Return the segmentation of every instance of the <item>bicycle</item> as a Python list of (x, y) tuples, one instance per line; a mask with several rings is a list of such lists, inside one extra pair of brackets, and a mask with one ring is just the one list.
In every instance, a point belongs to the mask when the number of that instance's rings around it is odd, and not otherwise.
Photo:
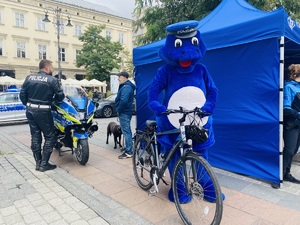
[[(197, 124), (195, 115), (204, 116), (208, 116), (198, 108), (191, 110), (186, 110), (179, 106), (179, 110), (169, 109), (162, 114), (180, 113), (184, 115), (179, 120), (179, 129), (161, 132), (156, 132), (156, 121), (147, 120), (145, 130), (141, 131), (137, 131), (134, 145), (133, 158), (133, 167), (135, 179), (140, 187), (144, 190), (150, 190), (150, 194), (158, 193), (158, 184), (161, 179), (166, 185), (167, 183), (163, 178), (167, 167), (171, 159), (179, 149), (181, 156), (176, 162), (171, 179), (171, 184), (173, 191), (173, 195), (175, 204), (180, 217), (185, 224), (219, 224), (222, 218), (223, 206), (223, 202), (221, 190), (216, 177), (212, 168), (207, 161), (196, 152), (193, 151), (192, 144), (192, 140), (201, 141), (205, 141), (208, 135), (206, 130)], [(168, 134), (178, 134), (181, 138), (174, 143), (172, 149), (163, 157), (159, 154), (157, 136)], [(184, 125), (187, 115), (190, 119), (190, 125)], [(213, 191), (215, 194), (215, 198), (213, 198)], [(188, 194), (183, 196), (183, 193)]]

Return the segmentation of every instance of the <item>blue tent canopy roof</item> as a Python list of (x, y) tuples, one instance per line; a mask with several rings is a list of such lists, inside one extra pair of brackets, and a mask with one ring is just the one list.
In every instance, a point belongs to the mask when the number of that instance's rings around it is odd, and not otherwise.
[[(207, 50), (211, 50), (238, 45), (271, 38), (285, 36), (287, 39), (300, 45), (300, 24), (297, 23), (290, 18), (283, 7), (280, 8), (271, 12), (262, 11), (254, 7), (244, 0), (223, 0), (211, 13), (199, 21), (199, 29), (202, 35), (202, 37), (207, 46)], [(135, 66), (161, 61), (157, 53), (160, 48), (164, 45), (164, 39), (153, 43), (133, 49), (133, 62)], [(285, 47), (289, 48), (289, 44)]]

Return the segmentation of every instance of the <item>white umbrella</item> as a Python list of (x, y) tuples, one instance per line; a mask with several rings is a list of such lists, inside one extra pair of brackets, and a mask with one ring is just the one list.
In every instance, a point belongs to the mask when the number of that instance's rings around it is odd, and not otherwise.
[(81, 82), (75, 79), (69, 78), (65, 79), (67, 80), (61, 79), (62, 85), (82, 85), (79, 83)]
[(11, 77), (7, 76), (3, 76), (3, 78), (1, 75), (0, 80), (0, 85), (21, 85), (24, 83), (20, 81)]
[(90, 85), (92, 85), (94, 87), (106, 86), (108, 85), (96, 79), (93, 79), (89, 81)]
[(84, 80), (80, 80), (79, 82), (81, 86), (86, 87), (91, 87), (92, 86), (87, 79), (82, 79)]
[(24, 77), (22, 80), (18, 80), (21, 82), (22, 85), (24, 83), (25, 79)]

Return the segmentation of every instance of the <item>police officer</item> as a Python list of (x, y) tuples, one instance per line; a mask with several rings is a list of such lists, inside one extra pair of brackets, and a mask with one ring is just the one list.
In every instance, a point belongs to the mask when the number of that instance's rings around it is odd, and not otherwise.
[[(50, 165), (49, 160), (54, 146), (56, 142), (56, 138), (53, 118), (51, 112), (51, 105), (53, 101), (60, 102), (64, 99), (64, 94), (61, 86), (56, 78), (52, 76), (53, 70), (52, 62), (48, 60), (41, 60), (39, 64), (39, 72), (35, 74), (27, 76), (20, 92), (20, 98), (23, 104), (26, 105), (26, 116), (29, 122), (31, 137), (31, 147), (36, 163), (36, 170), (43, 172), (48, 170), (52, 170), (56, 168), (56, 165)], [(42, 152), (41, 146), (42, 142), (42, 132), (45, 140)]]

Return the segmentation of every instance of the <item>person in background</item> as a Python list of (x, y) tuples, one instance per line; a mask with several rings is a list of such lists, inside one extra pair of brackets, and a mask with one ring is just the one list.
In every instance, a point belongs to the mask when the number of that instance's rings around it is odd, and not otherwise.
[(119, 87), (116, 99), (115, 98), (116, 112), (117, 112), (120, 123), (121, 129), (124, 136), (125, 142), (125, 151), (117, 158), (121, 159), (130, 158), (132, 157), (132, 135), (131, 126), (130, 126), (133, 110), (132, 106), (134, 98), (135, 85), (130, 81), (128, 79), (129, 75), (128, 73), (124, 71), (125, 72), (120, 72), (118, 75)]
[(94, 88), (94, 92), (92, 97), (92, 101), (94, 102), (98, 102), (99, 98), (99, 94), (96, 88), (95, 90)]
[[(26, 114), (29, 124), (31, 136), (31, 147), (36, 164), (36, 168), (35, 169), (42, 172), (55, 169), (56, 165), (49, 164), (49, 160), (54, 146), (56, 142), (55, 128), (51, 111), (51, 105), (53, 101), (60, 102), (65, 98), (62, 88), (59, 83), (58, 79), (52, 76), (53, 70), (52, 62), (48, 60), (41, 60), (39, 64), (39, 71), (38, 73), (27, 76), (20, 92), (20, 98), (22, 102), (26, 107)], [(42, 152), (42, 132), (45, 140)]]
[(283, 138), (284, 142), (283, 155), (283, 181), (288, 181), (293, 183), (300, 184), (300, 180), (295, 178), (291, 174), (291, 168), (293, 156), (297, 153), (300, 145), (300, 64), (293, 64), (288, 67), (290, 73), (289, 77), (289, 81), (286, 82), (284, 86), (284, 113)]

